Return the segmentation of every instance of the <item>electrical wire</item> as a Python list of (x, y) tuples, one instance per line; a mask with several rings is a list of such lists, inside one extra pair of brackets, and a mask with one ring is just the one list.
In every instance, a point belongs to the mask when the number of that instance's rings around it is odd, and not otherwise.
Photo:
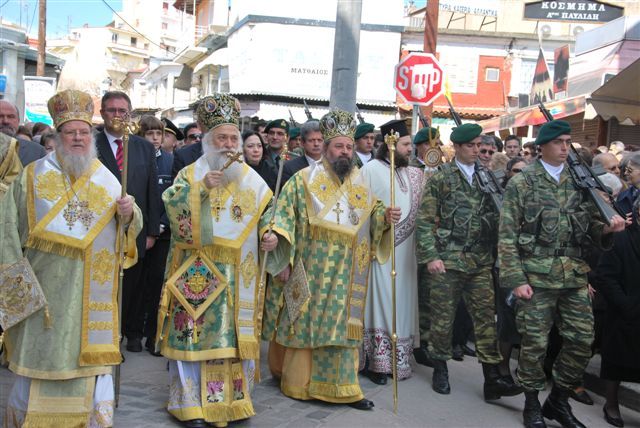
[(115, 10), (113, 8), (106, 0), (102, 0), (103, 3), (119, 18), (128, 26), (135, 32), (154, 45), (162, 49), (166, 49), (166, 47), (164, 47), (156, 43), (137, 30), (137, 29), (130, 24)]

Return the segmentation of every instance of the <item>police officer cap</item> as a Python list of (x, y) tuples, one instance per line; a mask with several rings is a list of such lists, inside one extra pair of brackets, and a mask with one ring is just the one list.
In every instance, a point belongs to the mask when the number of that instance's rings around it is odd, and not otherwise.
[(454, 143), (461, 144), (469, 142), (479, 136), (480, 136), (483, 130), (481, 126), (477, 124), (473, 123), (465, 123), (453, 129), (453, 131), (450, 136), (450, 140)]
[(185, 139), (183, 134), (175, 124), (170, 120), (166, 118), (162, 118), (161, 121), (163, 122), (164, 126), (164, 130), (171, 133), (176, 136), (176, 140), (181, 140)]
[(354, 136), (354, 139), (358, 139), (364, 137), (367, 133), (371, 133), (375, 130), (373, 129), (375, 128), (373, 124), (366, 123), (362, 123), (357, 126)]
[(554, 120), (544, 124), (540, 129), (537, 137), (535, 141), (535, 145), (542, 145), (547, 143), (555, 139), (561, 135), (571, 135), (571, 127), (569, 123), (565, 121), (561, 120)]
[(398, 133), (400, 138), (401, 137), (409, 135), (405, 119), (399, 120), (392, 120), (380, 126), (381, 133), (383, 137), (388, 135), (392, 133)]
[(439, 133), (438, 129), (431, 127), (423, 127), (418, 131), (414, 137), (413, 142), (414, 145), (418, 145), (424, 143), (426, 143), (432, 140), (439, 138)]
[(289, 132), (289, 137), (290, 139), (294, 139), (300, 136), (300, 128), (298, 127), (293, 127), (295, 128), (291, 128)]
[(282, 119), (277, 119), (269, 122), (266, 126), (264, 130), (265, 133), (267, 133), (273, 128), (278, 128), (282, 129), (286, 132), (285, 133), (289, 134), (289, 124), (286, 120)]

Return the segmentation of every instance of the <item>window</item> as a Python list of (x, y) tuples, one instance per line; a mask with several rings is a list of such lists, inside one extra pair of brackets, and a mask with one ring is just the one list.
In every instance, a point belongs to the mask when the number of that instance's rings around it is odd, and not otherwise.
[(162, 30), (167, 30), (168, 28), (168, 24), (165, 22), (164, 21), (161, 25)]
[(147, 50), (149, 50), (150, 45), (148, 44), (150, 43), (145, 43), (144, 45), (144, 49)]
[(168, 2), (163, 2), (162, 6), (164, 11), (168, 10), (169, 6)]
[(500, 72), (499, 68), (487, 67), (485, 71), (485, 81), (490, 82), (498, 82), (500, 77)]
[(113, 33), (112, 36), (112, 42), (114, 43), (118, 43), (118, 35), (117, 33)]
[(135, 37), (131, 37), (131, 45), (132, 47), (136, 47), (137, 45), (137, 38)]

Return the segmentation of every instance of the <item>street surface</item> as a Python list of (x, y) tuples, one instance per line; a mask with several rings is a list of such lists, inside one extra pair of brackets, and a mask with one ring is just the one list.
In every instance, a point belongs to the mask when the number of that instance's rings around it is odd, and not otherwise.
[[(368, 378), (361, 376), (360, 383), (367, 397), (375, 402), (375, 408), (371, 411), (359, 411), (344, 405), (331, 405), (326, 403), (297, 401), (281, 395), (276, 382), (272, 379), (266, 366), (266, 345), (263, 345), (262, 383), (256, 386), (252, 394), (256, 416), (246, 421), (230, 424), (231, 427), (365, 427), (521, 427), (521, 412), (524, 400), (523, 396), (502, 399), (490, 404), (484, 402), (482, 398), (482, 370), (476, 359), (468, 357), (462, 362), (450, 361), (449, 368), (452, 393), (447, 396), (437, 394), (431, 390), (431, 369), (416, 364), (412, 378), (399, 382), (399, 403), (397, 416), (393, 414), (393, 396), (391, 378), (386, 386), (374, 385)], [(134, 354), (125, 351), (126, 361), (122, 369), (122, 382), (120, 406), (116, 411), (115, 427), (177, 427), (181, 426), (164, 410), (168, 392), (167, 383), (166, 359), (151, 356), (146, 352)], [(587, 427), (608, 427), (602, 416), (603, 398), (592, 393), (595, 403), (593, 407), (570, 401), (576, 415)], [(5, 368), (0, 368), (0, 426), (4, 417), (5, 406), (12, 382), (13, 375)], [(640, 427), (640, 413), (622, 407), (622, 413), (626, 427)], [(561, 426), (547, 421), (549, 428)]]

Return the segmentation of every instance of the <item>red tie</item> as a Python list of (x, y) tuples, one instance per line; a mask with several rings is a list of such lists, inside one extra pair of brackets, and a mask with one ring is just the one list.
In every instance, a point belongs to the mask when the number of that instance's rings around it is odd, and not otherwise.
[(116, 160), (118, 167), (119, 171), (122, 171), (123, 167), (123, 148), (122, 141), (121, 139), (117, 139), (113, 142), (115, 142), (117, 146), (116, 155)]

